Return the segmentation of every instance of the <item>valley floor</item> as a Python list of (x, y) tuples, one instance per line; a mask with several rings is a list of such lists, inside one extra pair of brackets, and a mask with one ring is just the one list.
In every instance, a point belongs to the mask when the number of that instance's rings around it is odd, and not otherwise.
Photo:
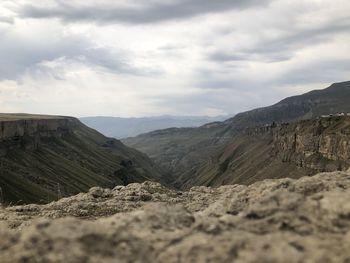
[(218, 188), (194, 187), (188, 191), (182, 192), (168, 189), (157, 183), (149, 182), (124, 186), (118, 186), (113, 189), (92, 188), (89, 192), (80, 194), (45, 205), (31, 205), (0, 208), (0, 262), (201, 262), (346, 262), (350, 262), (350, 204), (350, 172), (334, 172), (298, 179), (279, 179), (260, 181), (249, 186), (237, 185), (222, 186)]

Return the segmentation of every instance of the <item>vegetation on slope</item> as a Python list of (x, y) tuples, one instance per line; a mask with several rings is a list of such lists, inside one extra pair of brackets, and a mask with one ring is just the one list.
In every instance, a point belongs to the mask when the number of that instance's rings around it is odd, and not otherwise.
[[(161, 181), (160, 174), (158, 170), (146, 155), (123, 145), (120, 141), (106, 137), (82, 124), (77, 119), (69, 118), (73, 124), (66, 132), (55, 134), (56, 133), (44, 134), (39, 132), (31, 136), (27, 135), (4, 139), (0, 143), (1, 148), (6, 149), (0, 158), (0, 186), (2, 190), (2, 198), (7, 202), (47, 202), (65, 196), (88, 190), (92, 186), (112, 187), (116, 185), (155, 179)], [(35, 147), (27, 147), (34, 141), (39, 139), (39, 141)]]

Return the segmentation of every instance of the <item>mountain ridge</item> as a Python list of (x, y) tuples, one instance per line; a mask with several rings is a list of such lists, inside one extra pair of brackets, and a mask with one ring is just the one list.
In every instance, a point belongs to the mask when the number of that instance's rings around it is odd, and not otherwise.
[(221, 121), (227, 118), (226, 115), (214, 117), (202, 116), (182, 116), (162, 115), (164, 116), (146, 117), (134, 117), (130, 118), (114, 117), (105, 116), (85, 117), (80, 118), (81, 121), (87, 125), (99, 131), (107, 136), (118, 138), (123, 138), (130, 137), (155, 130), (170, 128), (175, 127), (197, 127), (208, 122), (211, 122), (221, 120)]
[[(242, 118), (254, 118), (252, 122), (253, 126), (275, 122), (287, 122), (304, 119), (314, 118), (324, 114), (332, 114), (343, 112), (350, 111), (347, 100), (350, 96), (350, 81), (343, 81), (345, 82), (334, 83), (327, 88), (315, 90), (299, 95), (288, 97), (270, 106), (263, 107), (240, 113), (235, 116), (223, 122), (232, 126), (238, 125)], [(338, 103), (341, 98), (345, 97), (341, 105), (335, 105), (330, 98), (336, 99)], [(250, 122), (246, 120), (245, 128), (249, 127)], [(259, 115), (263, 117), (259, 120)]]
[(160, 130), (140, 135), (136, 137), (123, 139), (124, 143), (145, 153), (150, 157), (167, 172), (167, 176), (173, 183), (177, 181), (179, 177), (191, 177), (190, 174), (197, 173), (204, 163), (208, 162), (212, 157), (218, 155), (218, 152), (222, 151), (225, 144), (229, 144), (234, 136), (241, 133), (246, 129), (261, 125), (270, 125), (273, 123), (293, 122), (308, 119), (314, 119), (322, 115), (327, 114), (346, 113), (350, 112), (350, 81), (333, 84), (329, 87), (323, 90), (316, 90), (300, 95), (287, 98), (273, 105), (267, 107), (256, 109), (238, 114), (231, 118), (222, 122), (207, 124), (197, 128), (185, 129), (181, 128), (169, 130)]
[(112, 187), (116, 185), (155, 179), (161, 182), (161, 172), (146, 155), (124, 145), (118, 140), (106, 137), (94, 130), (84, 125), (77, 119), (72, 117), (16, 114), (0, 114), (0, 160), (1, 167), (0, 184), (3, 199), (7, 202), (44, 202), (51, 201), (60, 197), (77, 193), (88, 189), (93, 186)]

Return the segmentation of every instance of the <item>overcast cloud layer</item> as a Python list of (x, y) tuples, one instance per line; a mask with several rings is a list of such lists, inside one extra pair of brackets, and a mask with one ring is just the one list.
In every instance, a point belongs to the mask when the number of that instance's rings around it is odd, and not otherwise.
[(96, 115), (127, 116), (144, 116), (170, 114), (179, 115), (215, 115), (233, 113), (273, 103), (287, 96), (298, 94), (314, 89), (324, 88), (334, 82), (350, 80), (350, 2), (346, 0), (216, 0), (45, 0), (1, 0), (0, 8), (0, 112), (25, 112), (81, 116)]

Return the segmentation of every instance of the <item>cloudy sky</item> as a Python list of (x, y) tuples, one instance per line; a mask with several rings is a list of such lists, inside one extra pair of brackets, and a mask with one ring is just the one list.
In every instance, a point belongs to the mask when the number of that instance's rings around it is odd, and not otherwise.
[(0, 112), (23, 112), (85, 116), (94, 115), (129, 116), (147, 116), (168, 114), (179, 115), (214, 115), (234, 113), (260, 106), (268, 105), (288, 96), (326, 87), (333, 82), (350, 80), (350, 0), (124, 0), (0, 0)]

